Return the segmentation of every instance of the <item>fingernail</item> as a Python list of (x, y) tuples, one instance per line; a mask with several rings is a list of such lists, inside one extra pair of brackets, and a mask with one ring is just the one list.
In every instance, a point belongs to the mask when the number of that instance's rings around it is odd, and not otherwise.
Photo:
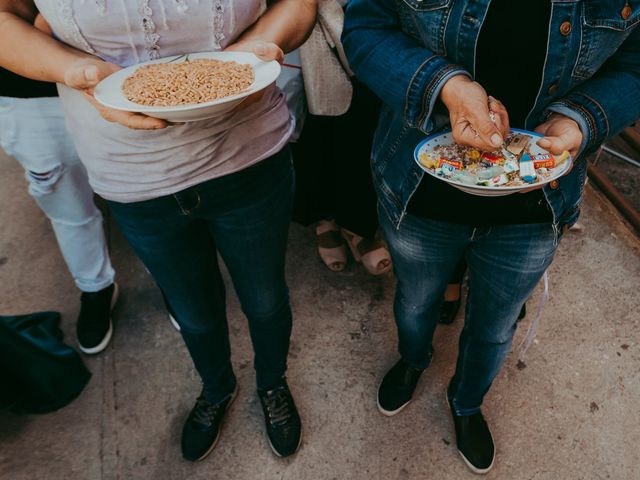
[(268, 52), (265, 51), (267, 50), (265, 45), (263, 44), (259, 44), (255, 46), (254, 52), (258, 55), (264, 55)]
[(547, 139), (545, 137), (537, 142), (539, 146), (543, 148), (547, 148), (551, 146), (551, 142)]
[(492, 135), (491, 140), (493, 146), (497, 147), (502, 145), (503, 141), (502, 137), (498, 134), (497, 133)]

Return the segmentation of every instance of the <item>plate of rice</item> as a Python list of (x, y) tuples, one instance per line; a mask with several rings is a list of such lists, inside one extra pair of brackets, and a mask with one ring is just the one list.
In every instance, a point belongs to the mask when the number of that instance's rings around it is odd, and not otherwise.
[(274, 83), (280, 73), (281, 66), (277, 61), (263, 62), (252, 53), (244, 52), (207, 52), (172, 56), (135, 65), (121, 70), (102, 80), (95, 88), (94, 95), (97, 101), (107, 107), (118, 110), (141, 113), (173, 122), (184, 122), (201, 120), (221, 115), (233, 109), (248, 96), (261, 90)]
[(554, 155), (537, 145), (537, 141), (544, 136), (534, 132), (512, 128), (510, 133), (506, 138), (503, 146), (491, 151), (486, 151), (456, 144), (450, 131), (442, 132), (428, 137), (418, 144), (414, 151), (414, 159), (425, 172), (467, 193), (482, 196), (502, 196), (545, 185), (566, 174), (571, 169), (572, 159), (568, 150), (559, 155)]

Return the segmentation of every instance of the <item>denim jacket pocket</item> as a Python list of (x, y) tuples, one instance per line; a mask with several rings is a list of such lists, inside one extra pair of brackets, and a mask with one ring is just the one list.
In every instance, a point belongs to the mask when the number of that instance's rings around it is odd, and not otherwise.
[(633, 27), (640, 23), (640, 0), (631, 0), (626, 3), (616, 0), (585, 0), (582, 6), (581, 21), (580, 43), (578, 55), (572, 74), (575, 77), (582, 79), (590, 78), (622, 44), (633, 31)]
[(586, 0), (584, 3), (584, 23), (589, 26), (599, 28), (605, 28), (620, 31), (625, 31), (640, 22), (640, 2), (636, 0), (634, 1), (629, 1), (625, 4), (619, 0)]
[(401, 21), (403, 31), (419, 43), (437, 55), (445, 56), (446, 53), (444, 43), (445, 29), (451, 9), (449, 6), (452, 0), (395, 0), (398, 4), (398, 14)]

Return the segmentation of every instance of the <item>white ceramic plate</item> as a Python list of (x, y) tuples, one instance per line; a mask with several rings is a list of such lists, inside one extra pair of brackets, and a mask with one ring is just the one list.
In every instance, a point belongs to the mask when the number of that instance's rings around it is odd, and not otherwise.
[[(444, 181), (461, 190), (467, 193), (480, 196), (502, 196), (507, 195), (535, 187), (544, 185), (564, 175), (571, 167), (573, 159), (571, 157), (561, 165), (550, 170), (550, 174), (546, 177), (538, 176), (538, 180), (534, 182), (516, 186), (504, 186), (500, 185), (490, 186), (473, 185), (450, 179), (436, 174), (434, 170), (427, 168), (420, 163), (419, 155), (422, 151), (427, 152), (439, 145), (452, 145), (455, 143), (450, 131), (446, 131), (428, 137), (418, 144), (414, 151), (414, 158), (422, 170), (439, 180)], [(528, 135), (535, 138), (530, 143), (530, 151), (532, 155), (549, 153), (537, 145), (534, 140), (543, 136), (535, 132), (517, 129), (511, 129), (511, 131)]]
[[(274, 82), (280, 74), (280, 65), (277, 61), (265, 62), (258, 59), (254, 54), (245, 52), (206, 52), (172, 56), (135, 65), (121, 70), (102, 80), (96, 87), (94, 93), (96, 100), (107, 107), (118, 110), (141, 113), (173, 122), (186, 122), (206, 119), (220, 115), (231, 110), (246, 97), (265, 88)], [(169, 62), (176, 63), (196, 59), (211, 59), (227, 61), (235, 61), (242, 64), (250, 64), (254, 71), (254, 81), (250, 87), (241, 93), (204, 103), (174, 106), (147, 106), (128, 101), (122, 90), (123, 82), (143, 65)]]

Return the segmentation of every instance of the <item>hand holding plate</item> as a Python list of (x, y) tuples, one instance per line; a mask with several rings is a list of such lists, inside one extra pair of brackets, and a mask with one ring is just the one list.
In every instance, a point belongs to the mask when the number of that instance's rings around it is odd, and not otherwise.
[(573, 159), (576, 157), (583, 140), (583, 135), (577, 123), (567, 116), (557, 113), (553, 113), (545, 122), (537, 127), (535, 131), (546, 136), (537, 142), (539, 146), (549, 151), (555, 155), (559, 155), (568, 150)]
[(279, 46), (272, 42), (268, 42), (260, 40), (241, 40), (228, 46), (224, 51), (239, 51), (253, 53), (262, 61), (267, 62), (275, 60), (282, 64), (284, 60), (284, 52)]
[(169, 124), (164, 120), (155, 118), (142, 114), (116, 110), (106, 107), (97, 102), (93, 96), (93, 90), (98, 83), (104, 78), (121, 69), (122, 68), (114, 64), (103, 61), (97, 58), (82, 58), (71, 65), (65, 72), (64, 81), (67, 86), (82, 91), (85, 97), (98, 111), (103, 118), (110, 122), (119, 123), (133, 129), (155, 129), (164, 128)]
[[(252, 53), (258, 57), (261, 61), (268, 62), (274, 60), (281, 64), (284, 60), (284, 53), (279, 46), (272, 42), (267, 42), (259, 40), (241, 40), (229, 46), (224, 50), (229, 51), (240, 51)], [(264, 96), (264, 90), (261, 90), (249, 96), (233, 110), (236, 111), (245, 108), (259, 101)]]

